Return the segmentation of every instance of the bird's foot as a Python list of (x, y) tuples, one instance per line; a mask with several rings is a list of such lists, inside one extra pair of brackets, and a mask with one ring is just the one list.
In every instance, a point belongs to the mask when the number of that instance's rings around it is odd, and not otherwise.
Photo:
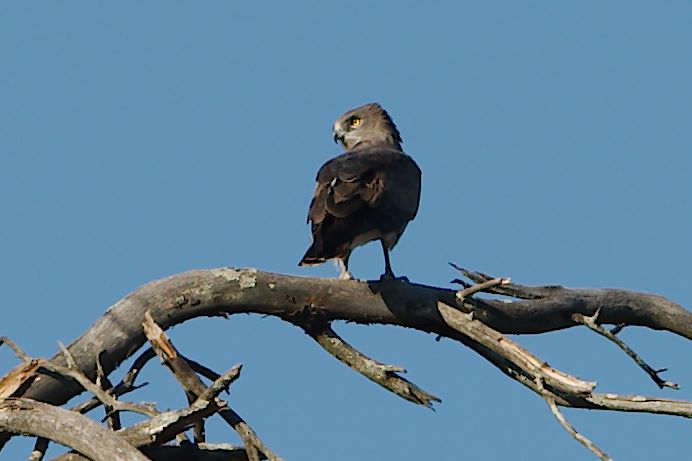
[(354, 279), (352, 275), (349, 271), (344, 271), (340, 273), (338, 277), (339, 280), (352, 280)]
[(381, 282), (388, 281), (397, 281), (407, 283), (409, 283), (409, 279), (405, 276), (397, 277), (391, 272), (386, 272), (380, 276), (380, 280)]

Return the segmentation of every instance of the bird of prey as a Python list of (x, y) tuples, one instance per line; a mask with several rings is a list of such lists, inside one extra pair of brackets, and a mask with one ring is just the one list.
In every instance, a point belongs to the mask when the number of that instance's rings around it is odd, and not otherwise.
[(394, 247), (408, 224), (416, 215), (419, 203), (421, 184), (421, 172), (415, 161), (401, 150), (402, 139), (392, 119), (379, 104), (370, 103), (348, 111), (337, 119), (333, 127), (334, 142), (340, 142), (347, 149), (344, 153), (326, 162), (317, 173), (317, 186), (308, 211), (308, 221), (311, 225), (313, 242), (298, 265), (316, 265), (335, 258), (340, 268), (339, 279), (352, 279), (347, 263), (353, 249), (370, 241), (379, 240), (384, 253), (385, 269), (382, 279), (394, 279), (388, 252)]

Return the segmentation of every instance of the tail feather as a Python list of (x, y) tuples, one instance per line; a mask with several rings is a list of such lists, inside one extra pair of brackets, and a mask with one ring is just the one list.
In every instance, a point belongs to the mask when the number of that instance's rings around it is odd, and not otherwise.
[(316, 265), (321, 264), (325, 262), (330, 258), (324, 256), (324, 255), (319, 254), (313, 243), (308, 249), (298, 265), (301, 266)]

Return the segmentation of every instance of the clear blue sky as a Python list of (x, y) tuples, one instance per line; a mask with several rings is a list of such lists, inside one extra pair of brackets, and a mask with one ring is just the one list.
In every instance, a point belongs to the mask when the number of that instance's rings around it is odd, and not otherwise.
[[(373, 100), (387, 108), (403, 133), (404, 147), (421, 165), (424, 183), (420, 212), (391, 256), (394, 270), (417, 282), (446, 286), (454, 276), (449, 261), (528, 284), (554, 283), (584, 287), (620, 287), (657, 293), (692, 308), (692, 26), (691, 2), (586, 1), (582, 2), (131, 2), (74, 2), (4, 2), (0, 14), (0, 277), (3, 297), (2, 330), (34, 356), (49, 356), (86, 330), (111, 304), (148, 281), (193, 268), (240, 266), (298, 275), (334, 277), (335, 267), (300, 268), (296, 265), (310, 241), (305, 216), (317, 167), (340, 151), (331, 140), (331, 122), (343, 111)], [(417, 332), (392, 328), (335, 325), (349, 342), (375, 358), (407, 367), (410, 379), (443, 399), (434, 413), (396, 398), (331, 358), (296, 328), (271, 318), (240, 316), (227, 320), (201, 318), (170, 331), (181, 351), (221, 371), (239, 362), (246, 364), (229, 400), (272, 448), (289, 460), (413, 459), (590, 459), (590, 454), (559, 427), (544, 402), (460, 345)], [(598, 383), (598, 390), (692, 399), (692, 344), (671, 334), (630, 327), (621, 335), (655, 367), (670, 367), (665, 377), (681, 383), (681, 391), (660, 390), (615, 346), (583, 329), (515, 338), (555, 366)], [(676, 459), (692, 450), (692, 423), (680, 418), (565, 410), (573, 424), (618, 460)], [(164, 408), (184, 406), (184, 396), (157, 363), (150, 363), (143, 378), (155, 382), (132, 398), (159, 401)], [(376, 278), (384, 267), (377, 244), (356, 251), (351, 268), (358, 278)], [(26, 459), (33, 441), (15, 438), (0, 459)], [(211, 441), (238, 441), (218, 422), (209, 431)], [(0, 372), (17, 364), (9, 349), (0, 349)]]

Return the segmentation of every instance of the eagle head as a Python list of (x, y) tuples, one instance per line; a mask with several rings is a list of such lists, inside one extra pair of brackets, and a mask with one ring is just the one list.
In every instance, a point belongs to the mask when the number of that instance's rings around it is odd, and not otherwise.
[(333, 134), (335, 142), (340, 142), (348, 151), (358, 146), (377, 144), (390, 144), (399, 149), (402, 142), (401, 136), (389, 114), (378, 103), (370, 103), (351, 110), (340, 116), (334, 123)]

